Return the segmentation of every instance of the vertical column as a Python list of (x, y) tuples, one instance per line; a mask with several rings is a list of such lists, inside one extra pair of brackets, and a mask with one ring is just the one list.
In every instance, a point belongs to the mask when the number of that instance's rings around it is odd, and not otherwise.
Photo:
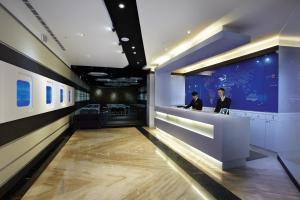
[(149, 73), (147, 77), (147, 125), (151, 128), (155, 127), (154, 126), (155, 108), (155, 78), (154, 73)]

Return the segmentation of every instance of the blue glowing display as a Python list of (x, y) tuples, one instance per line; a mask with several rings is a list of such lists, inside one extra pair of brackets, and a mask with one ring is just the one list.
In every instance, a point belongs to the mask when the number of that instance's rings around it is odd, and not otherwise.
[(46, 86), (46, 104), (51, 104), (52, 102), (52, 87), (50, 86)]
[(30, 105), (30, 83), (27, 81), (21, 80), (17, 80), (16, 84), (17, 92), (17, 106), (20, 107), (25, 107)]
[(63, 103), (63, 89), (60, 89), (60, 103)]
[(197, 91), (203, 101), (204, 106), (209, 107), (215, 107), (217, 96), (217, 88), (222, 87), (226, 89), (226, 95), (232, 99), (231, 109), (246, 110), (268, 112), (278, 112), (278, 53), (272, 53), (266, 55), (242, 61), (238, 63), (227, 65), (205, 73), (205, 75), (196, 75), (186, 76), (186, 96), (185, 100), (187, 105), (191, 100), (191, 95), (192, 91)]

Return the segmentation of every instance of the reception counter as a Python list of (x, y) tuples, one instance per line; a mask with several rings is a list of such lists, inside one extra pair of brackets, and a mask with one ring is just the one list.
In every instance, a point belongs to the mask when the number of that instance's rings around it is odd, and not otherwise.
[(166, 107), (160, 106), (155, 108), (155, 124), (157, 128), (178, 139), (188, 145), (192, 146), (206, 155), (220, 162), (223, 169), (228, 169), (245, 165), (246, 159), (249, 155), (249, 143), (250, 123), (250, 119), (245, 117), (239, 117), (219, 114), (201, 111), (189, 110), (173, 107)]

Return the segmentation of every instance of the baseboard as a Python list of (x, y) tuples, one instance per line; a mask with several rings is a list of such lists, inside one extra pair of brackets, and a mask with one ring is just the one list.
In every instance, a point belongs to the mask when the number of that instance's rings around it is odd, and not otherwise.
[(289, 170), (287, 166), (286, 166), (284, 162), (278, 154), (277, 157), (277, 158), (280, 163), (288, 175), (291, 180), (294, 184), (300, 193), (300, 185), (298, 181), (297, 181), (293, 175)]
[(76, 130), (73, 125), (72, 125), (50, 144), (31, 161), (20, 171), (15, 175), (6, 183), (0, 188), (0, 199), (7, 200), (12, 199), (16, 200), (17, 199), (21, 199), (22, 197), (40, 175), (54, 158), (61, 149), (66, 143), (75, 131)]

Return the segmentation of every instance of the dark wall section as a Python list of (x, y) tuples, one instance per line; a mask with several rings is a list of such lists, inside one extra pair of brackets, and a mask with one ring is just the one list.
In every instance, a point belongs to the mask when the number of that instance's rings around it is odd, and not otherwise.
[(142, 96), (143, 96), (143, 91), (138, 87), (128, 87), (114, 88), (110, 88), (98, 87), (96, 86), (91, 88), (91, 101), (92, 103), (105, 104), (130, 104), (145, 103)]

